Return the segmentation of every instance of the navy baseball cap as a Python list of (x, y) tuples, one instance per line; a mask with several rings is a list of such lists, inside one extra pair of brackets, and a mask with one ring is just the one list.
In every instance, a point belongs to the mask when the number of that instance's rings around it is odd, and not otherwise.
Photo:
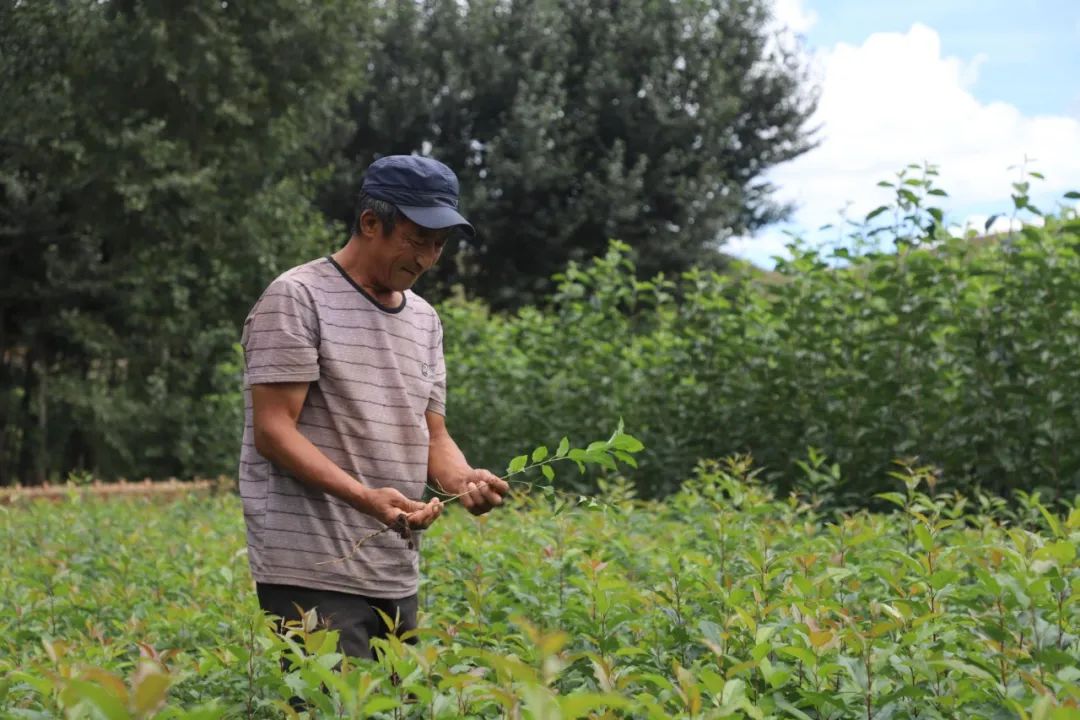
[(458, 211), (459, 182), (454, 172), (444, 164), (432, 158), (410, 155), (392, 155), (380, 158), (370, 165), (365, 174), (361, 189), (370, 196), (393, 204), (407, 217), (421, 227), (435, 229), (459, 226), (471, 236), (475, 235), (475, 229)]

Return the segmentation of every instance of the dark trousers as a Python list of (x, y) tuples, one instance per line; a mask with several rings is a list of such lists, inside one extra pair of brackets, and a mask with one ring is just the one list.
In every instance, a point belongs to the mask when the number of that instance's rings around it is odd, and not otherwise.
[[(369, 640), (388, 636), (389, 628), (375, 608), (387, 614), (391, 621), (397, 620), (395, 634), (399, 635), (416, 628), (418, 603), (416, 595), (400, 599), (384, 599), (287, 585), (256, 583), (257, 596), (263, 612), (279, 617), (277, 631), (282, 634), (286, 631), (285, 623), (301, 620), (301, 613), (315, 608), (320, 626), (339, 631), (339, 651), (350, 657), (374, 659)], [(302, 698), (295, 696), (288, 701), (292, 708), (298, 712), (312, 709)], [(280, 660), (282, 672), (289, 671), (289, 661), (283, 656)], [(415, 638), (411, 637), (406, 642), (415, 643)]]
[[(305, 612), (315, 608), (320, 625), (339, 632), (339, 651), (348, 656), (367, 659), (373, 658), (369, 640), (388, 636), (389, 628), (376, 609), (385, 613), (393, 621), (396, 617), (398, 624), (394, 634), (400, 635), (417, 627), (418, 600), (416, 594), (402, 599), (375, 598), (339, 592), (276, 584), (255, 583), (260, 605), (264, 612), (280, 617), (278, 632), (285, 632), (284, 622), (301, 620), (299, 607)], [(416, 642), (412, 637), (406, 642)]]

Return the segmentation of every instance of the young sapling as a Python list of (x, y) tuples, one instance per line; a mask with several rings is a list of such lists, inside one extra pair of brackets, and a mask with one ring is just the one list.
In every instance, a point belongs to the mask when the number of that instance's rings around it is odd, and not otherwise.
[[(633, 455), (643, 449), (644, 445), (636, 438), (624, 432), (623, 422), (620, 418), (617, 428), (608, 440), (591, 442), (586, 448), (571, 448), (568, 437), (562, 438), (554, 454), (550, 454), (547, 446), (538, 446), (532, 453), (514, 457), (508, 465), (507, 472), (499, 479), (524, 486), (530, 489), (540, 486), (547, 495), (563, 494), (551, 485), (555, 478), (553, 463), (563, 461), (573, 461), (583, 473), (587, 464), (599, 465), (608, 469), (615, 470), (619, 461), (636, 468), (637, 464)], [(409, 549), (414, 549), (415, 545), (408, 515), (402, 512), (393, 524), (359, 538), (353, 545), (349, 553), (344, 557), (316, 563), (320, 565), (347, 561), (368, 541), (386, 532), (394, 531), (407, 541)], [(536, 469), (540, 470), (547, 482), (543, 485), (514, 477)], [(451, 495), (429, 485), (433, 492), (444, 497), (443, 504), (449, 504), (463, 497), (468, 492)], [(596, 507), (596, 499), (577, 494), (576, 503)], [(556, 514), (562, 511), (568, 504), (556, 505)]]

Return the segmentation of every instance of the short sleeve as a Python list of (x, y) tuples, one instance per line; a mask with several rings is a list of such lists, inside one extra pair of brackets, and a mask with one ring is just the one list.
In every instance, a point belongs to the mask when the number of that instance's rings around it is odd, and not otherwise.
[(272, 283), (258, 300), (246, 319), (241, 343), (245, 353), (245, 377), (247, 384), (314, 381), (319, 379), (318, 347), (320, 342), (318, 317), (314, 302), (306, 288), (296, 282), (280, 278)]
[(440, 321), (437, 327), (437, 341), (435, 345), (434, 380), (428, 400), (427, 410), (443, 416), (446, 416), (446, 369), (443, 348), (443, 329)]

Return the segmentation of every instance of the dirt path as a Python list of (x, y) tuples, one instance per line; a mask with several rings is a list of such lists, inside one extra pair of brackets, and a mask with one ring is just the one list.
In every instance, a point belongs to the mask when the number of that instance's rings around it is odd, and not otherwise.
[(0, 488), (0, 505), (7, 505), (29, 500), (46, 500), (63, 501), (73, 494), (101, 497), (119, 497), (150, 496), (164, 499), (194, 493), (207, 493), (231, 491), (233, 482), (227, 478), (218, 480), (203, 479), (183, 482), (177, 480), (132, 482), (122, 481), (111, 483), (105, 483), (98, 481), (85, 485), (63, 484), (65, 485), (21, 486)]

